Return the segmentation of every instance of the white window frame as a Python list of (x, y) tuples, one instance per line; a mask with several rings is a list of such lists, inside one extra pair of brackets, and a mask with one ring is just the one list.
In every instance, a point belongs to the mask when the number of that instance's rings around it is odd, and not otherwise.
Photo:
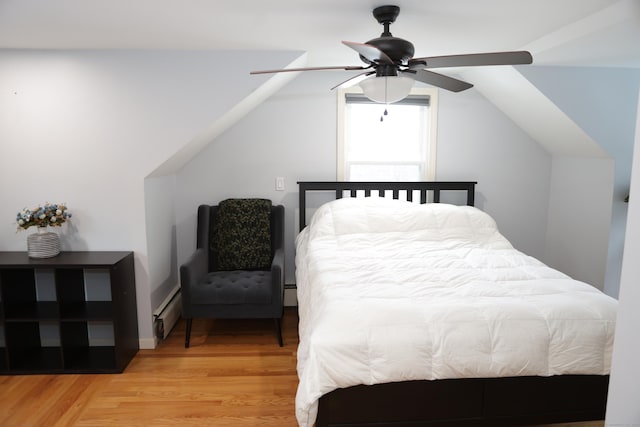
[[(422, 180), (431, 181), (435, 180), (436, 174), (437, 125), (438, 103), (438, 88), (417, 88), (415, 87), (411, 89), (410, 95), (429, 96), (429, 135), (427, 141), (427, 147), (422, 151), (426, 154), (426, 159), (419, 159), (420, 163), (426, 165), (422, 170)], [(337, 181), (344, 181), (346, 177), (345, 138), (345, 113), (346, 99), (348, 94), (363, 94), (362, 89), (356, 85), (351, 87), (338, 89), (337, 94), (337, 167), (336, 169)], [(383, 103), (380, 107), (384, 108)]]

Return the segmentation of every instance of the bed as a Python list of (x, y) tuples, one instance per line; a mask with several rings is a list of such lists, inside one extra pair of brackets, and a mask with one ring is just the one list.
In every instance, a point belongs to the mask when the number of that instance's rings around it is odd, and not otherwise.
[[(506, 426), (604, 419), (617, 303), (593, 287), (569, 277), (514, 249), (498, 231), (493, 218), (473, 207), (476, 182), (415, 182), (407, 183), (353, 182), (299, 182), (300, 233), (296, 240), (296, 273), (300, 322), (299, 326), (298, 371), (300, 381), (295, 403), (299, 426)], [(307, 226), (308, 200), (313, 191), (337, 199), (320, 205)], [(440, 203), (450, 191), (464, 206)]]

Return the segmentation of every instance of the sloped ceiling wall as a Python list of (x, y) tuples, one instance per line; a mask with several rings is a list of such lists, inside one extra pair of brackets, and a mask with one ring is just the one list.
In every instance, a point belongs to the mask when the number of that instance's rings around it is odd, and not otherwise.
[[(268, 75), (250, 75), (247, 70), (243, 72), (235, 72), (220, 75), (220, 80), (225, 81), (229, 74), (236, 76), (242, 76), (243, 85), (240, 85), (236, 82), (229, 82), (226, 86), (228, 92), (220, 93), (220, 106), (226, 106), (226, 110), (213, 119), (210, 125), (188, 141), (151, 173), (149, 177), (173, 174), (180, 169), (218, 136), (284, 86), (299, 74), (294, 72)], [(267, 56), (269, 60), (278, 62), (284, 60), (289, 62), (277, 68), (290, 68), (303, 67), (306, 63), (306, 52), (280, 52), (276, 53), (264, 52), (258, 55), (253, 52), (244, 55), (243, 60), (251, 64), (258, 62), (264, 64), (261, 58)], [(245, 93), (243, 86), (247, 86), (251, 88), (250, 93)], [(243, 98), (236, 98), (240, 94), (245, 94)], [(222, 67), (227, 66), (223, 59), (223, 63)]]
[(479, 67), (460, 72), (465, 79), (474, 82), (476, 89), (480, 92), (534, 139), (551, 155), (556, 155), (590, 157), (607, 157), (606, 152), (580, 127), (533, 84), (520, 73), (516, 67)]
[(604, 283), (604, 289), (609, 295), (618, 296), (628, 204), (623, 201), (629, 195), (637, 109), (637, 94), (640, 89), (640, 70), (636, 68), (588, 67), (521, 67), (520, 72), (533, 83), (570, 118), (590, 135), (614, 161), (611, 224), (608, 240), (608, 250)]

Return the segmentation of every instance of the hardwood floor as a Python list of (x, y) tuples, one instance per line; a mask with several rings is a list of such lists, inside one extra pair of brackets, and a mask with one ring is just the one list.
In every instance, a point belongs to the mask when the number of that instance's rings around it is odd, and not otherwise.
[[(0, 376), (0, 427), (41, 427), (155, 426), (276, 427), (296, 427), (294, 401), (297, 384), (296, 364), (297, 336), (297, 320), (295, 309), (286, 309), (283, 324), (284, 348), (279, 348), (272, 321), (252, 321), (194, 320), (190, 349), (184, 349), (184, 321), (180, 321), (167, 339), (156, 350), (140, 350), (123, 374), (107, 375), (44, 375)], [(603, 422), (556, 425), (567, 427), (603, 427)]]
[(222, 321), (194, 319), (190, 349), (184, 349), (184, 321), (180, 321), (169, 337), (154, 350), (140, 350), (123, 374), (107, 375), (46, 375), (0, 376), (0, 427), (69, 426), (242, 426), (281, 427), (296, 426), (294, 406), (295, 393), (298, 381), (296, 372), (297, 322), (295, 310), (287, 308), (283, 322), (284, 347), (279, 348), (272, 321), (252, 320)]

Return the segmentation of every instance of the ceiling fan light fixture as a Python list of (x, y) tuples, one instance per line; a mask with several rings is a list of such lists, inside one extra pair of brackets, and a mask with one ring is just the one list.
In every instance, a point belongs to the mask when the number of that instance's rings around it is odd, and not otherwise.
[(375, 102), (388, 104), (402, 100), (408, 96), (414, 84), (415, 80), (411, 78), (403, 76), (372, 76), (359, 83), (359, 85), (363, 91), (364, 95), (369, 99)]

